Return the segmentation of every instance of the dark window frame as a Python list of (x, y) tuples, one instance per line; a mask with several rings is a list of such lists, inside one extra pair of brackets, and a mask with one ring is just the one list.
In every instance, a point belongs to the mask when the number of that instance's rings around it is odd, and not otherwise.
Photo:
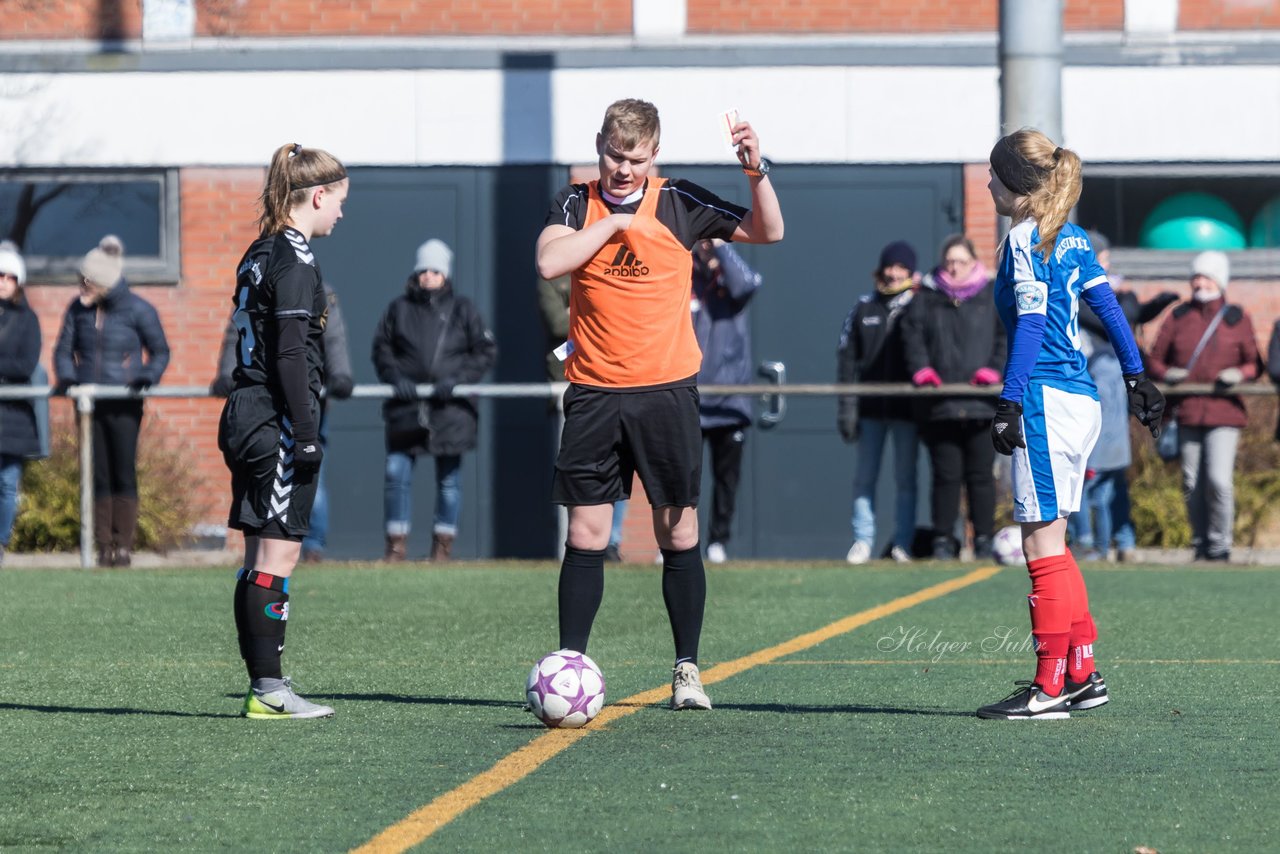
[[(136, 254), (126, 245), (124, 275), (131, 284), (160, 285), (178, 285), (181, 275), (180, 171), (176, 168), (20, 169), (0, 169), (0, 182), (29, 181), (95, 184), (154, 181), (160, 185), (158, 219), (160, 251), (158, 255)], [(83, 253), (72, 255), (41, 255), (24, 253), (27, 270), (28, 285), (63, 285), (77, 283), (80, 278), (78, 270)]]
[[(1085, 163), (1083, 179), (1087, 182), (1090, 177), (1119, 178), (1223, 178), (1280, 177), (1280, 163), (1253, 162), (1231, 163), (1170, 162), (1136, 164)], [(1113, 239), (1111, 250), (1111, 267), (1129, 279), (1183, 279), (1189, 277), (1191, 264), (1198, 252), (1194, 250), (1156, 250), (1122, 245)], [(1231, 265), (1232, 279), (1280, 279), (1280, 248), (1248, 248), (1227, 252)]]

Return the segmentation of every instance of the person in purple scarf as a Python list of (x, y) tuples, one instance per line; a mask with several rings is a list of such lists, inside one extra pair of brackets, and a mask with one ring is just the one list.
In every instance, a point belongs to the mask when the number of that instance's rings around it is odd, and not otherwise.
[[(978, 259), (970, 239), (956, 234), (943, 243), (940, 263), (925, 279), (903, 320), (903, 339), (910, 382), (920, 387), (950, 384), (989, 386), (1001, 382), (1007, 342), (993, 303), (990, 274)], [(994, 452), (989, 436), (990, 422), (996, 411), (993, 396), (920, 396), (914, 399), (915, 418), (932, 464), (932, 557), (944, 560), (955, 559), (960, 548), (954, 533), (959, 516), (961, 488), (966, 490), (974, 537), (973, 552), (978, 559), (991, 558), (995, 503)]]

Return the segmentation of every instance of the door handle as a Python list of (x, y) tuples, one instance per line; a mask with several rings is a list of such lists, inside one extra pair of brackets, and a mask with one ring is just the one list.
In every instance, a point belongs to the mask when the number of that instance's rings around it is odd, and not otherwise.
[[(761, 400), (765, 407), (759, 418), (759, 428), (764, 429), (771, 429), (782, 421), (786, 413), (786, 400), (783, 394), (770, 394), (761, 395)], [(779, 361), (763, 361), (758, 367), (757, 373), (769, 382), (780, 387), (786, 384), (786, 365)]]

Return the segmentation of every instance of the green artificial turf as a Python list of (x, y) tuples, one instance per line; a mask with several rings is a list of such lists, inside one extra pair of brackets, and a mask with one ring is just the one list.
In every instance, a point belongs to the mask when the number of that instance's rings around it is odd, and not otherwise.
[[(1075, 851), (1264, 851), (1280, 849), (1280, 742), (1270, 704), (1280, 672), (1280, 635), (1272, 610), (1278, 570), (1272, 568), (1182, 569), (1086, 568), (1100, 635), (1096, 654), (1115, 700), (1064, 722), (980, 722), (971, 712), (1030, 676), (1024, 573), (1014, 569), (709, 686), (715, 711), (673, 713), (655, 704), (606, 725), (454, 820), (422, 844), (423, 850), (709, 850), (1008, 851), (1052, 847)], [(449, 569), (305, 567), (293, 584), (285, 666), (305, 696), (337, 708), (333, 720), (252, 722), (237, 717), (246, 683), (231, 622), (231, 570), (4, 571), (0, 658), (0, 849), (344, 851), (360, 844), (544, 733), (521, 708), (523, 679), (533, 661), (556, 646), (556, 566), (460, 565)], [(708, 669), (969, 571), (973, 567), (791, 565), (712, 568), (701, 664)], [(610, 702), (665, 684), (670, 678), (671, 646), (656, 567), (611, 568), (590, 651), (605, 671)]]

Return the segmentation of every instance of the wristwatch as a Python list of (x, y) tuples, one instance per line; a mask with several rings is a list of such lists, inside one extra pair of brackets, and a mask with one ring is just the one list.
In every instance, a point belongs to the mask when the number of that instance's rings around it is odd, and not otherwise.
[(759, 165), (753, 169), (747, 166), (743, 166), (743, 171), (747, 176), (754, 177), (762, 177), (768, 175), (771, 170), (771, 163), (768, 159), (761, 157)]

